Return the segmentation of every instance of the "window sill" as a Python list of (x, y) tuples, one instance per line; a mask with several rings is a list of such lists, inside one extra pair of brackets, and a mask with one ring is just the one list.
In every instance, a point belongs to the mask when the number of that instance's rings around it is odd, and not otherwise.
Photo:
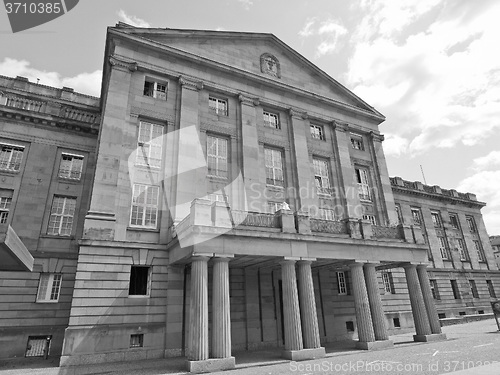
[(148, 165), (144, 164), (140, 164), (136, 163), (133, 165), (136, 167), (147, 169), (152, 169), (156, 171), (160, 171), (161, 167)]
[(150, 297), (150, 295), (129, 295), (128, 298), (137, 299), (149, 299)]
[(4, 174), (11, 175), (19, 174), (20, 172), (20, 170), (15, 171), (11, 170), (4, 169), (0, 169), (0, 174)]
[(57, 301), (49, 301), (41, 300), (37, 300), (36, 303), (47, 304), (51, 304), (58, 303), (58, 299)]
[(58, 176), (59, 183), (60, 182), (74, 184), (80, 184), (82, 180), (81, 179), (74, 179), (62, 177)]
[(283, 186), (279, 186), (275, 185), (266, 184), (266, 187), (271, 190), (277, 191), (281, 191), (280, 192), (284, 190), (285, 188)]
[(73, 235), (66, 235), (48, 234), (43, 234), (39, 236), (41, 237), (39, 238), (50, 238), (65, 239), (74, 240), (75, 238), (75, 236)]
[(155, 227), (156, 228), (146, 227), (141, 227), (129, 226), (128, 225), (127, 230), (136, 231), (157, 232), (158, 233), (159, 233), (159, 229)]
[(227, 181), (228, 179), (228, 177), (224, 177), (213, 175), (207, 175), (207, 178), (211, 180), (223, 181)]

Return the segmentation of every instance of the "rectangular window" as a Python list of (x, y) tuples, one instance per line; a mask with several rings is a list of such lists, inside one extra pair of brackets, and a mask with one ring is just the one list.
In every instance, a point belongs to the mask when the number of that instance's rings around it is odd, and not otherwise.
[(310, 127), (311, 137), (314, 139), (321, 140), (325, 140), (324, 130), (323, 126), (319, 125), (310, 125)]
[(228, 176), (228, 139), (222, 138), (208, 135), (207, 138), (207, 155), (208, 171), (208, 175), (214, 177), (218, 177), (226, 179)]
[(457, 282), (456, 280), (450, 280), (451, 285), (454, 298), (455, 299), (461, 299), (460, 293)]
[(50, 217), (49, 221), (47, 234), (54, 235), (65, 236), (69, 236), (71, 235), (75, 212), (76, 204), (76, 198), (59, 196), (54, 196), (52, 204)]
[(492, 281), (493, 280), (486, 280), (487, 285), (490, 297), (492, 298), (496, 298), (496, 295)]
[(41, 273), (39, 283), (37, 295), (37, 302), (58, 302), (61, 287), (62, 279), (62, 274), (56, 273)]
[(19, 171), (23, 156), (24, 147), (12, 145), (0, 144), (0, 170), (13, 171)]
[(377, 221), (375, 216), (373, 215), (366, 214), (362, 216), (363, 221), (364, 220), (368, 220), (373, 225), (377, 225)]
[(156, 228), (157, 224), (158, 209), (159, 197), (158, 199), (159, 191), (159, 187), (139, 184), (134, 184), (133, 191), (130, 225), (132, 226), (150, 228)]
[(467, 225), (468, 225), (470, 232), (475, 233), (477, 232), (477, 229), (474, 218), (470, 216), (466, 216)]
[(150, 295), (150, 267), (144, 266), (131, 266), (130, 280), (129, 289), (129, 296), (146, 296)]
[(270, 127), (274, 129), (280, 129), (280, 125), (279, 118), (278, 114), (273, 113), (264, 111), (263, 113), (264, 125), (268, 127)]
[(143, 94), (146, 96), (152, 97), (157, 99), (166, 100), (167, 98), (167, 83), (165, 82), (159, 82), (146, 78), (144, 86), (144, 90)]
[(61, 157), (61, 160), (59, 168), (59, 177), (68, 179), (79, 180), (81, 179), (83, 164), (84, 157), (79, 155), (75, 155), (63, 153)]
[(142, 121), (141, 120), (139, 127), (138, 139), (137, 144), (136, 164), (143, 165), (155, 168), (160, 168), (162, 159), (162, 146), (163, 126)]
[(351, 145), (353, 149), (359, 150), (363, 151), (364, 149), (363, 139), (361, 137), (357, 136), (351, 136), (350, 141), (351, 141)]
[(282, 155), (281, 151), (273, 149), (265, 148), (265, 156), (266, 178), (266, 184), (271, 185), (283, 187), (284, 185), (284, 180), (282, 159)]
[(8, 223), (7, 222), (7, 221), (12, 201), (13, 192), (12, 190), (0, 189), (0, 224)]
[(227, 100), (211, 97), (209, 97), (209, 109), (219, 115), (228, 116), (228, 105)]
[(223, 194), (213, 193), (211, 193), (207, 195), (207, 197), (212, 203), (216, 202), (220, 202), (225, 203), (225, 199)]
[(473, 241), (476, 251), (479, 263), (480, 262), (486, 262), (486, 261), (483, 249), (479, 240), (473, 240)]
[(472, 298), (479, 298), (479, 296), (475, 281), (473, 280), (469, 280), (469, 284), (472, 296), (474, 297)]
[(325, 208), (319, 208), (318, 211), (318, 215), (320, 219), (327, 220), (334, 220), (337, 218), (333, 209)]
[(143, 344), (144, 334), (132, 334), (130, 337), (130, 348), (144, 347), (143, 346)]
[(460, 260), (463, 261), (469, 261), (469, 256), (464, 240), (460, 238), (460, 239), (457, 240), (459, 255), (460, 253)]
[(316, 188), (318, 194), (331, 195), (330, 187), (331, 188), (329, 177), (329, 165), (328, 161), (319, 159), (313, 158), (313, 162), (315, 177)]
[(385, 293), (388, 294), (394, 294), (395, 292), (393, 284), (392, 273), (390, 272), (382, 272), (382, 279), (384, 287)]
[(341, 272), (337, 272), (337, 277), (338, 291), (339, 295), (347, 295), (347, 283), (346, 272), (340, 271)]
[(452, 228), (456, 229), (460, 229), (458, 218), (459, 217), (455, 214), (451, 214), (450, 212), (450, 223), (452, 227)]
[(395, 204), (395, 210), (397, 215), (398, 223), (399, 224), (403, 224), (403, 218), (400, 204)]
[(412, 216), (413, 224), (418, 226), (422, 225), (422, 217), (420, 208), (411, 208), (411, 212)]
[(438, 211), (431, 211), (432, 222), (433, 222), (434, 227), (440, 227), (442, 226), (442, 222), (440, 212)]
[(448, 245), (445, 237), (438, 237), (440, 247), (440, 251), (442, 259), (445, 260), (449, 260), (449, 256)]
[(358, 191), (359, 197), (362, 200), (367, 201), (371, 201), (372, 200), (369, 181), (369, 177), (368, 170), (363, 168), (355, 168), (355, 174), (358, 187)]
[(439, 300), (440, 298), (437, 282), (437, 280), (431, 279), (430, 281), (429, 279), (430, 285), (430, 287), (432, 295), (434, 299)]

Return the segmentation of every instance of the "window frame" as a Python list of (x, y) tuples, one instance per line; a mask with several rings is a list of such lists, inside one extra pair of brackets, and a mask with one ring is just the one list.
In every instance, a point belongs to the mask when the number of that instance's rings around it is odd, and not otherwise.
[(351, 133), (350, 137), (350, 141), (352, 149), (360, 151), (365, 151), (364, 142), (363, 137), (359, 135), (353, 134)]
[[(168, 81), (160, 80), (150, 77), (146, 76), (144, 82), (143, 92), (143, 96), (151, 97), (158, 100), (167, 100), (168, 86)], [(148, 92), (146, 92), (146, 86), (148, 83), (154, 85), (148, 89)], [(160, 86), (164, 86), (164, 90), (160, 90)]]
[(443, 227), (442, 226), (442, 220), (440, 211), (432, 210), (431, 211), (431, 216), (434, 227), (439, 228)]
[[(228, 101), (227, 99), (223, 99), (215, 96), (209, 95), (208, 104), (208, 106), (209, 110), (218, 115), (227, 116), (228, 116), (229, 113), (228, 108)], [(215, 103), (215, 106), (211, 105)]]
[(317, 216), (319, 219), (324, 220), (334, 221), (338, 220), (336, 218), (335, 210), (328, 207), (319, 207), (318, 209)]
[[(69, 196), (57, 195), (57, 194), (53, 196), (50, 212), (49, 219), (47, 226), (47, 235), (56, 236), (66, 237), (70, 237), (73, 233), (73, 229), (76, 221), (77, 205), (77, 197)], [(63, 199), (62, 206), (61, 214), (54, 212), (54, 205), (57, 199)], [(60, 217), (60, 221), (57, 227), (57, 233), (54, 232), (55, 226), (52, 225), (52, 223), (58, 222), (53, 220), (53, 217)], [(68, 202), (74, 203), (73, 207), (69, 206), (69, 210), (73, 210), (72, 214), (65, 214), (65, 212), (68, 208), (67, 207)], [(71, 222), (69, 229), (69, 233), (63, 233), (63, 225), (67, 226), (69, 221)], [(64, 224), (64, 218), (68, 219)]]
[(371, 202), (373, 201), (373, 198), (371, 190), (370, 177), (370, 173), (369, 169), (364, 167), (356, 166), (355, 169), (355, 177), (357, 184), (358, 190), (358, 194), (360, 201)]
[[(130, 214), (129, 222), (129, 226), (133, 228), (154, 229), (158, 229), (159, 216), (160, 200), (159, 195), (160, 191), (160, 187), (156, 185), (150, 185), (138, 183), (134, 183), (132, 190), (132, 198)], [(133, 224), (132, 221), (134, 213), (134, 205), (143, 208), (142, 213), (142, 218), (141, 220), (142, 224)], [(153, 217), (155, 218), (154, 225), (146, 225), (146, 213), (148, 208), (153, 208), (157, 211), (154, 212), (155, 216)], [(156, 197), (152, 197), (156, 200), (156, 205), (146, 203), (150, 197), (148, 192), (149, 188), (156, 189)], [(136, 201), (139, 196), (144, 193), (146, 194), (143, 199), (144, 203), (142, 204)], [(139, 189), (143, 187), (145, 188), (143, 192), (139, 192), (136, 196), (136, 189)]]
[[(38, 285), (36, 299), (36, 303), (58, 303), (59, 301), (63, 277), (63, 273), (40, 273), (39, 283)], [(54, 293), (57, 295), (53, 298)], [(47, 284), (44, 287), (43, 284)], [(42, 294), (42, 292), (45, 288), (45, 290)], [(53, 291), (55, 287), (55, 292)]]
[[(163, 161), (163, 144), (164, 126), (159, 124), (141, 120), (139, 123), (137, 135), (137, 144), (135, 165), (145, 166), (149, 168), (160, 169)], [(143, 126), (149, 125), (150, 128), (147, 135), (142, 132)], [(153, 135), (158, 134), (158, 130), (161, 130), (159, 137)], [(159, 156), (157, 157), (152, 157), (153, 152)], [(146, 148), (147, 152), (144, 151)]]
[(315, 180), (316, 190), (317, 194), (331, 196), (331, 192), (330, 165), (329, 161), (321, 158), (313, 157), (314, 178)]
[[(151, 295), (152, 270), (152, 266), (142, 265), (131, 265), (130, 272), (129, 282), (128, 295), (129, 298), (149, 298)], [(146, 290), (146, 294), (131, 294), (132, 284), (133, 269), (139, 269), (137, 268), (147, 269), (147, 273), (146, 277), (147, 277), (145, 288)]]
[[(450, 224), (453, 229), (461, 230), (460, 229), (460, 225), (458, 215), (454, 213), (449, 213), (450, 220)], [(454, 225), (454, 221), (455, 223), (457, 225)]]
[[(280, 114), (264, 110), (263, 113), (263, 118), (264, 126), (276, 130), (281, 130), (281, 125), (279, 115)], [(275, 119), (275, 122), (270, 121), (271, 117)], [(266, 115), (268, 119), (266, 121)]]
[(362, 217), (363, 220), (368, 220), (373, 225), (378, 225), (377, 218), (375, 215), (369, 214), (363, 214)]
[(411, 212), (413, 225), (422, 226), (423, 222), (421, 208), (415, 207), (411, 207)]
[(469, 279), (468, 281), (471, 292), (473, 298), (480, 298), (479, 295), (476, 283), (475, 284), (475, 280)]
[[(66, 152), (62, 152), (61, 155), (59, 164), (58, 177), (62, 179), (76, 181), (81, 181), (81, 180), (83, 173), (83, 169), (85, 157), (82, 155), (74, 154)], [(77, 177), (71, 177), (72, 174), (76, 172), (73, 171), (73, 164), (74, 160), (81, 160), (79, 171), (77, 171)], [(69, 169), (65, 170), (62, 169), (63, 165), (63, 158), (66, 157), (71, 157), (72, 159), (71, 160)], [(61, 175), (63, 170), (68, 172), (68, 176)]]
[(402, 213), (402, 209), (400, 203), (395, 203), (395, 211), (397, 215), (398, 223), (399, 224), (403, 224), (404, 222)]
[(462, 299), (461, 296), (459, 287), (456, 279), (451, 279), (450, 282), (453, 294), (454, 299)]
[(461, 261), (470, 261), (470, 258), (466, 244), (463, 238), (458, 238), (457, 241), (457, 246)]
[(442, 260), (447, 260), (447, 261), (451, 260), (450, 258), (449, 247), (448, 242), (445, 237), (442, 236), (438, 236), (439, 246), (440, 253)]
[(384, 287), (385, 294), (395, 294), (394, 286), (393, 283), (392, 272), (388, 271), (382, 271), (381, 274)]
[(347, 272), (343, 271), (337, 271), (336, 273), (337, 279), (338, 295), (348, 295), (348, 287)]
[[(21, 145), (10, 144), (2, 142), (0, 142), (0, 172), (13, 172), (15, 173), (20, 171), (24, 156), (25, 147)], [(11, 149), (10, 153), (7, 158), (4, 157), (6, 150), (3, 149)], [(14, 155), (14, 151), (16, 151), (15, 161), (13, 162)], [(12, 165), (13, 163), (13, 167), (9, 167)], [(5, 166), (2, 165), (5, 164)]]
[(496, 291), (495, 293), (494, 286), (492, 280), (486, 280), (486, 282), (490, 298), (497, 298), (496, 295)]
[(466, 221), (470, 232), (473, 233), (477, 233), (477, 225), (476, 225), (474, 217), (466, 215)]
[(310, 124), (310, 130), (311, 138), (316, 140), (325, 141), (326, 139), (323, 125), (314, 124)]
[[(283, 152), (279, 149), (264, 147), (264, 154), (266, 173), (266, 185), (281, 188), (285, 188), (285, 179), (283, 157)], [(276, 155), (279, 155), (279, 165), (275, 165), (277, 164)], [(267, 164), (270, 160), (271, 165)], [(280, 173), (281, 175), (281, 180), (279, 179)], [(281, 182), (281, 185), (275, 182)], [(272, 178), (268, 177), (272, 174)], [(277, 171), (282, 171), (278, 174)], [(271, 172), (271, 174), (268, 173)]]
[(8, 220), (9, 215), (11, 206), (12, 206), (12, 200), (14, 192), (13, 190), (9, 189), (0, 189), (0, 224), (6, 224)]
[(431, 292), (433, 299), (438, 300), (440, 300), (439, 288), (438, 287), (437, 280), (435, 279), (431, 279), (429, 280)]
[[(144, 334), (140, 333), (142, 334), (131, 334), (130, 337), (130, 348), (140, 348), (144, 347)], [(137, 344), (135, 343), (135, 339), (137, 339)]]
[[(207, 176), (227, 180), (229, 177), (229, 162), (228, 158), (229, 154), (229, 146), (230, 142), (227, 138), (218, 136), (211, 134), (207, 134), (206, 140), (207, 160)], [(210, 140), (215, 140), (215, 145), (216, 151), (213, 155), (209, 153), (210, 148), (209, 145)], [(221, 148), (225, 150), (225, 156), (219, 155), (220, 145), (225, 143), (225, 145)], [(215, 163), (215, 169), (210, 169), (210, 161), (212, 157)], [(225, 171), (219, 167), (222, 165), (223, 167), (225, 163)], [(211, 171), (215, 171), (215, 173), (211, 173)]]
[(476, 239), (473, 239), (474, 247), (475, 245), (476, 253), (478, 258), (478, 262), (482, 263), (486, 263), (486, 257), (481, 243), (480, 240)]

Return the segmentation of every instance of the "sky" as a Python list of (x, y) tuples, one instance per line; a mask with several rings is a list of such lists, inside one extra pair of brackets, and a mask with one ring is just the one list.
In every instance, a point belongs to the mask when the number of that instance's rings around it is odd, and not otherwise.
[(13, 34), (5, 11), (0, 8), (0, 74), (7, 76), (24, 76), (35, 82), (56, 87), (69, 86), (80, 92), (99, 97), (106, 29), (120, 21), (143, 27), (238, 31), (272, 33), (386, 116), (379, 130), (386, 136), (383, 145), (390, 175), (465, 192), (476, 193), (478, 200), (488, 203), (482, 212), (489, 235), (500, 235), (500, 51), (498, 39), (500, 35), (500, 1), (494, 0), (267, 0), (140, 0), (80, 0), (77, 6), (65, 15), (35, 28)]

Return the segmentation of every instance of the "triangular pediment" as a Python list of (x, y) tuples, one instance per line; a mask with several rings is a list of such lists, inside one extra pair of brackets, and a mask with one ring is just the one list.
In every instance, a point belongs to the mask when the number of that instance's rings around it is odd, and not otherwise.
[[(350, 91), (272, 34), (236, 32), (162, 29), (149, 29), (125, 27), (119, 30), (143, 39), (221, 64), (233, 67), (242, 71), (274, 80), (289, 86), (331, 99), (344, 104), (362, 109), (374, 115), (383, 119), (382, 115)], [(269, 56), (268, 62), (274, 58), (279, 66), (267, 65), (264, 59)]]

